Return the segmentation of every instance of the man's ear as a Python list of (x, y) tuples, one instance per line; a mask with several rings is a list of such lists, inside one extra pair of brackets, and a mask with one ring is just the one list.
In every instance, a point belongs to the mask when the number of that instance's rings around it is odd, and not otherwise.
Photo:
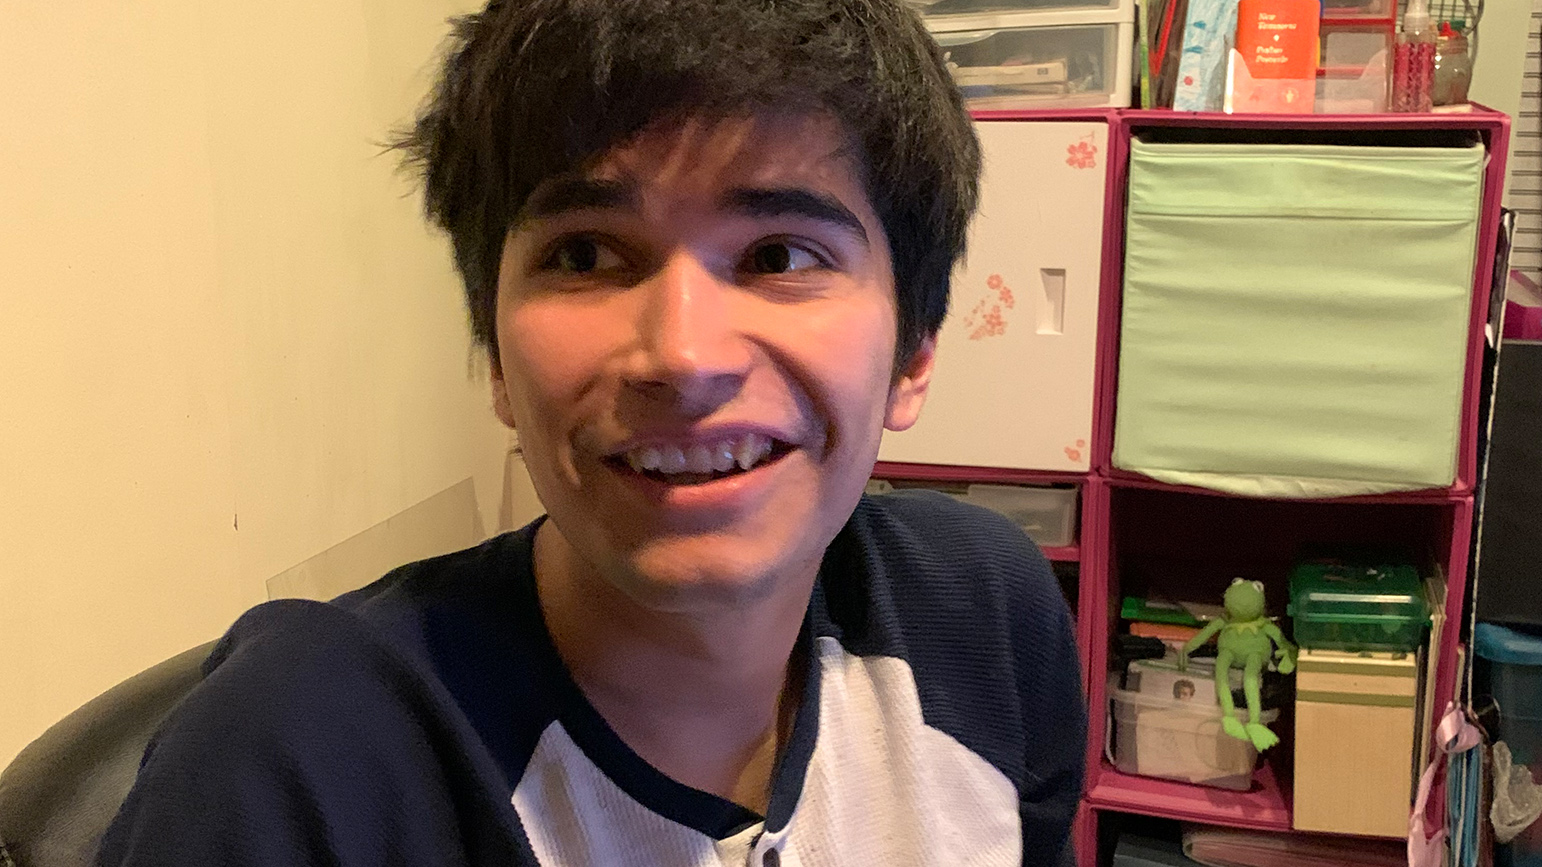
[(935, 363), (936, 347), (936, 336), (925, 337), (905, 365), (891, 387), (885, 414), (885, 428), (892, 431), (903, 431), (914, 425), (918, 418), (926, 397)]
[(506, 426), (512, 430), (516, 427), (512, 410), (512, 405), (507, 386), (496, 349), (489, 349), (490, 361), (490, 384), (493, 408), (495, 415)]

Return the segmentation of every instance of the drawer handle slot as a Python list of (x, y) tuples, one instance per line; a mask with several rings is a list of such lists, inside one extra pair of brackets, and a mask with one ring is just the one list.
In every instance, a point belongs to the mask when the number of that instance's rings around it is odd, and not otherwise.
[(1064, 319), (1066, 272), (1064, 268), (1042, 268), (1040, 272), (1043, 294), (1043, 303), (1038, 305), (1037, 318), (1037, 334), (1052, 335), (1064, 334)]

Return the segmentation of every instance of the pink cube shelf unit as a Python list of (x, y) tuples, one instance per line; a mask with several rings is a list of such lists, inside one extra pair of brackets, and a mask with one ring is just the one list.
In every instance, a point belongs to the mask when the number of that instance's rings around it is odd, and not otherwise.
[[(922, 481), (1075, 486), (1081, 499), (1076, 543), (1046, 551), (1052, 559), (1076, 564), (1078, 631), (1090, 716), (1086, 787), (1075, 833), (1080, 867), (1103, 867), (1111, 855), (1098, 849), (1103, 816), (1132, 814), (1242, 828), (1284, 831), (1293, 829), (1290, 715), (1275, 726), (1284, 741), (1264, 759), (1249, 791), (1231, 791), (1121, 773), (1105, 756), (1107, 679), (1121, 596), (1164, 590), (1217, 601), (1232, 574), (1264, 579), (1271, 614), (1285, 614), (1288, 570), (1302, 545), (1367, 543), (1420, 552), (1424, 572), (1445, 574), (1447, 623), (1462, 624), (1478, 467), (1479, 377), (1510, 121), (1502, 114), (1479, 108), (1468, 114), (1317, 116), (1218, 115), (1117, 109), (1050, 112), (978, 112), (987, 145), (986, 204), (972, 233), (992, 239), (972, 249), (940, 348), (935, 396), (948, 410), (933, 432), (899, 448), (886, 446), (874, 476)], [(1172, 484), (1114, 466), (1125, 262), (1126, 214), (1133, 137), (1212, 142), (1409, 145), (1478, 141), (1486, 151), (1471, 286), (1464, 382), (1453, 481), (1447, 487), (1327, 498), (1252, 497)], [(1447, 628), (1441, 636), (1434, 705), (1440, 709), (1454, 695), (1460, 628)], [(981, 328), (991, 304), (973, 298), (999, 283), (1016, 288), (1014, 309)], [(1098, 261), (1090, 266), (1076, 258), (1087, 225), (1099, 226)], [(969, 336), (994, 327), (1020, 341), (982, 347)], [(1034, 125), (1034, 133), (1001, 135), (996, 126)], [(1096, 299), (1085, 299), (1088, 266), (1095, 269)], [(1014, 258), (1010, 228), (1027, 234)], [(1077, 320), (1088, 309), (1095, 310), (1095, 329)]]

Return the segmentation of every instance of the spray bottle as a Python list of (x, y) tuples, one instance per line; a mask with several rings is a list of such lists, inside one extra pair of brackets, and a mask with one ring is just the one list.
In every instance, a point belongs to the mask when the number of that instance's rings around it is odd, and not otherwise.
[(1400, 112), (1429, 112), (1432, 108), (1434, 66), (1437, 32), (1429, 14), (1427, 0), (1411, 0), (1404, 16), (1394, 53), (1392, 92), (1392, 110)]

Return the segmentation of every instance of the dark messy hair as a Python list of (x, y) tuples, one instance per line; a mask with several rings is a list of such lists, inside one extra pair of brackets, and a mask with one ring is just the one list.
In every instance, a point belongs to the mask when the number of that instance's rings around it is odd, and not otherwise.
[(963, 250), (966, 228), (975, 206), (980, 162), (978, 143), (939, 52), (915, 13), (896, 0), (492, 0), (481, 13), (458, 18), (440, 81), (412, 127), (393, 144), (424, 177), (427, 216), (449, 233), (466, 292), (474, 338), (497, 355), (494, 316), (498, 271), (504, 240), (535, 187), (551, 176), (578, 171), (655, 124), (694, 117), (722, 119), (768, 113), (825, 112), (843, 123), (891, 249), (898, 310), (897, 362), (908, 360), (924, 338), (937, 332), (946, 314), (950, 271)]

